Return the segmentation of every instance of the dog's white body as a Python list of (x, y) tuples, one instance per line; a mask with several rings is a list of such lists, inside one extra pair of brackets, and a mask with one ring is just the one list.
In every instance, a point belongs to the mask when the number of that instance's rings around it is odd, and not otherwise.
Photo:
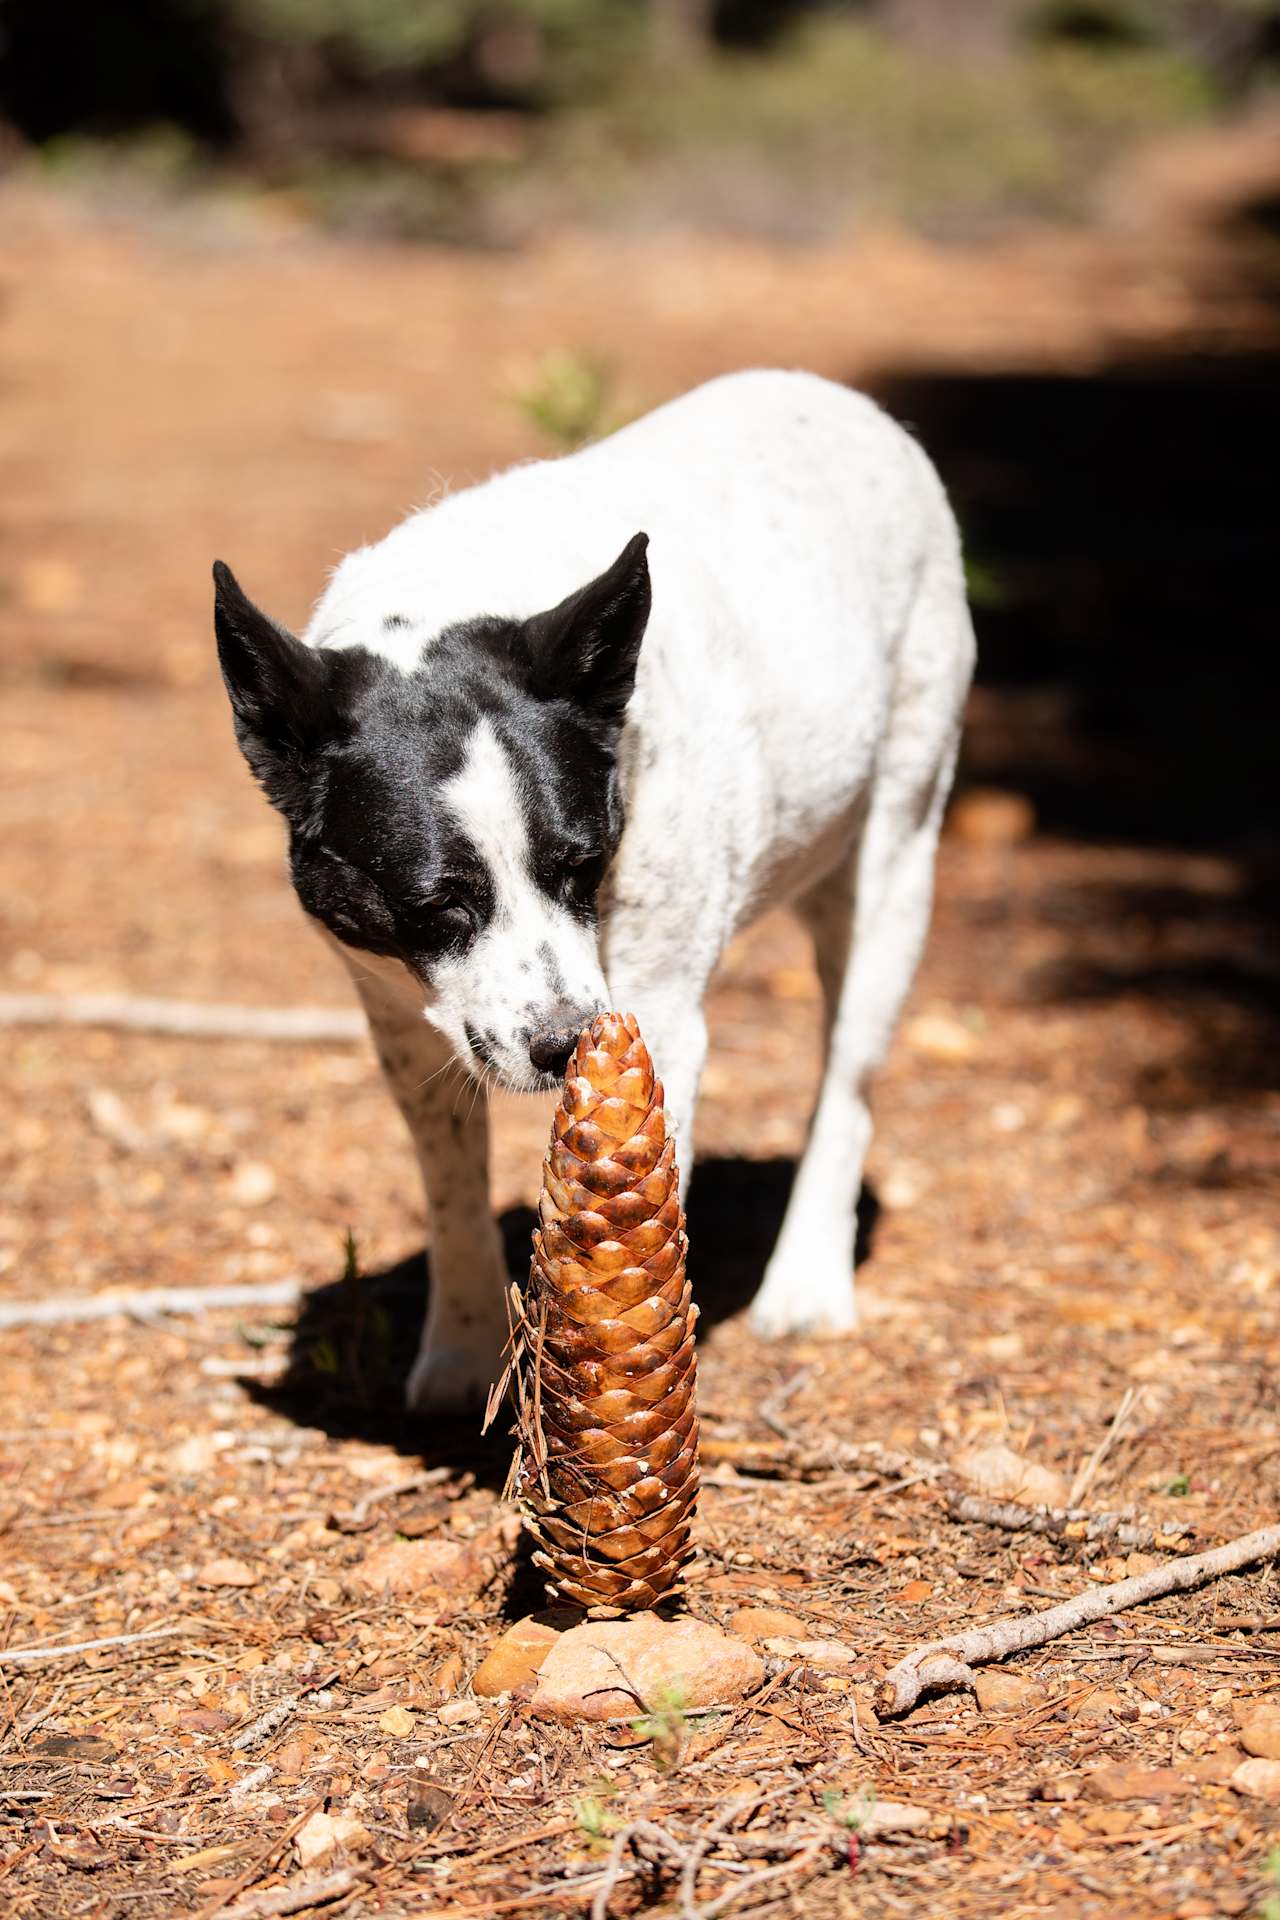
[[(518, 945), (546, 936), (566, 958), (575, 991), (637, 1015), (665, 1084), (686, 1176), (691, 1165), (693, 1108), (705, 1051), (704, 992), (728, 940), (768, 906), (790, 900), (813, 931), (828, 1016), (828, 1061), (809, 1141), (752, 1320), (764, 1331), (851, 1327), (854, 1215), (870, 1128), (865, 1086), (886, 1049), (926, 936), (937, 833), (951, 778), (974, 652), (957, 532), (939, 480), (920, 448), (868, 399), (804, 373), (749, 372), (716, 380), (578, 454), (514, 469), (424, 510), (338, 567), (304, 637), (310, 645), (367, 647), (411, 671), (438, 630), (481, 613), (525, 617), (557, 602), (606, 565), (638, 527), (649, 532), (653, 604), (619, 752), (627, 827), (601, 898), (599, 951), (581, 929), (519, 927), (520, 915), (547, 911), (521, 883), (519, 803), (492, 735), (481, 725), (460, 794), (496, 867)], [(446, 1017), (423, 1020), (422, 993), (393, 961), (352, 959), (386, 1069), (417, 1144), (432, 1213), (433, 1289), (425, 1340), (409, 1391), (414, 1405), (440, 1405), (487, 1386), (504, 1330), (502, 1249), (488, 1212), (485, 1126), (442, 1068), (451, 1055)], [(412, 622), (385, 629), (392, 611)]]

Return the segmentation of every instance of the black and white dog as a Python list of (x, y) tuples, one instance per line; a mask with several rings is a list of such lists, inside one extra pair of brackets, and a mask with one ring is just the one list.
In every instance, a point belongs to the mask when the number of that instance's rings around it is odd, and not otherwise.
[(386, 1074), (418, 1150), (430, 1210), (433, 1282), (425, 1332), (407, 1392), (415, 1409), (482, 1401), (506, 1336), (504, 1255), (488, 1203), (487, 1116), (475, 1082), (531, 1091), (556, 1085), (580, 1027), (603, 1006), (635, 1013), (663, 1078), (686, 1177), (692, 1164), (692, 1115), (707, 1042), (702, 1001), (729, 938), (775, 902), (791, 901), (813, 934), (828, 1023), (825, 1077), (784, 1223), (751, 1317), (764, 1332), (852, 1326), (855, 1208), (870, 1131), (866, 1086), (887, 1047), (927, 932), (936, 844), (974, 655), (957, 532), (937, 475), (916, 444), (867, 399), (804, 373), (748, 372), (714, 381), (581, 453), (517, 468), (433, 505), (339, 565), (300, 640), (256, 609), (224, 566), (215, 568), (217, 642), (239, 741), (252, 770), (289, 825), (293, 883), (303, 906), (335, 942), (352, 970)]

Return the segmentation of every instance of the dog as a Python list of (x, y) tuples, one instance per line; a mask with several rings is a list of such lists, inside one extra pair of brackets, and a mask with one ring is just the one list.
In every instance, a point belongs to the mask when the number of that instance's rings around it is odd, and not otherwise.
[(339, 564), (300, 639), (259, 611), (220, 562), (215, 568), (215, 636), (238, 741), (251, 770), (288, 825), (292, 881), (302, 906), (349, 964), (383, 1068), (419, 1156), (431, 1221), (431, 1290), (422, 1343), (406, 1389), (412, 1410), (436, 1411), (483, 1403), (507, 1335), (505, 1255), (489, 1204), (486, 1087), (546, 1090), (559, 1084), (581, 1028), (603, 1007), (634, 1012), (662, 1077), (685, 1179), (707, 1036), (703, 999), (726, 943), (768, 907), (790, 902), (812, 935), (825, 1012), (825, 1069), (805, 1149), (751, 1319), (763, 1334), (853, 1327), (855, 1210), (871, 1131), (867, 1087), (886, 1051), (927, 935), (936, 847), (975, 656), (958, 533), (940, 481), (919, 445), (868, 398), (804, 372), (750, 371), (718, 378), (575, 454), (520, 466), (436, 502)]

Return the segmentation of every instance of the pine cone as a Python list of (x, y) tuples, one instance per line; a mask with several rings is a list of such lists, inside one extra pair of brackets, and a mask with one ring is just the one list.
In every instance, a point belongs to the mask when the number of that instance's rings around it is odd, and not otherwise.
[(697, 1312), (685, 1274), (686, 1242), (672, 1139), (668, 1138), (661, 1085), (634, 1017), (605, 1012), (581, 1036), (555, 1116), (546, 1159), (529, 1283), (520, 1307), (524, 1357), (517, 1361), (519, 1450), (513, 1476), (551, 1598), (614, 1614), (649, 1608), (677, 1588), (689, 1546), (698, 1482), (694, 1333)]

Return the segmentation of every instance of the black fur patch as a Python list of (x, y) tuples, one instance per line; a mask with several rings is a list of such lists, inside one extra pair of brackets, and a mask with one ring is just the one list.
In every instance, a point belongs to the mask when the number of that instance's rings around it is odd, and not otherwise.
[(638, 536), (608, 572), (550, 612), (524, 622), (481, 617), (445, 630), (423, 653), (420, 666), (409, 674), (364, 649), (309, 649), (253, 606), (225, 567), (215, 567), (218, 650), (242, 750), (269, 798), (290, 825), (290, 870), (302, 905), (348, 946), (401, 959), (425, 980), (441, 958), (463, 954), (492, 918), (496, 902), (488, 869), (438, 794), (461, 769), (477, 725), (487, 720), (511, 763), (522, 801), (533, 879), (546, 895), (586, 922), (594, 920), (599, 887), (624, 829), (614, 749), (633, 681), (650, 600), (644, 536)]

